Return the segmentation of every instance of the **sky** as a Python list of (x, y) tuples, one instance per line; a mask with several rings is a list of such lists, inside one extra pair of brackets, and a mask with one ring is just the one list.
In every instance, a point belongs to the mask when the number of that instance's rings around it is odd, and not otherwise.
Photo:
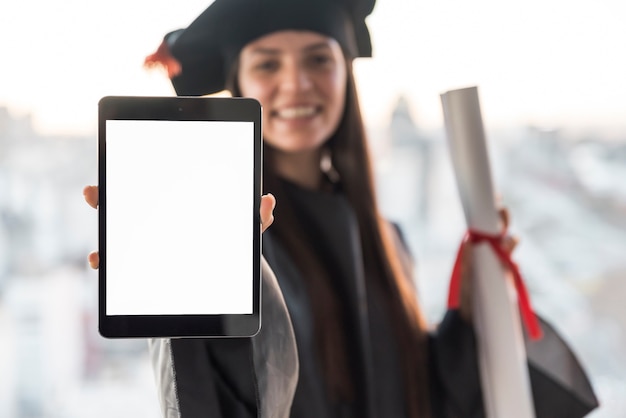
[[(622, 0), (526, 0), (522, 1), (472, 0), (378, 0), (373, 13), (367, 20), (373, 38), (374, 58), (356, 60), (355, 69), (365, 119), (371, 124), (385, 126), (399, 94), (409, 99), (415, 121), (424, 128), (438, 128), (442, 123), (440, 93), (457, 88), (478, 86), (485, 125), (497, 128), (532, 124), (544, 128), (563, 128), (578, 132), (600, 132), (610, 137), (626, 138), (626, 3)], [(166, 32), (188, 25), (209, 4), (210, 0), (109, 0), (105, 2), (89, 2), (82, 0), (5, 0), (0, 3), (0, 106), (7, 106), (15, 117), (31, 114), (37, 131), (46, 134), (91, 134), (96, 132), (97, 101), (106, 95), (172, 95), (173, 91), (164, 72), (143, 69), (143, 58), (155, 50)]]

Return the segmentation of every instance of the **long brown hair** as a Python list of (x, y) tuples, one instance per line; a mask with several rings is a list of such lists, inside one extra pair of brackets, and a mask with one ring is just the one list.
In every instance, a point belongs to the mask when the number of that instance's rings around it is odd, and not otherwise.
[[(352, 66), (352, 59), (346, 58), (348, 72), (345, 110), (337, 131), (327, 142), (334, 167), (340, 176), (342, 189), (357, 217), (359, 227), (365, 271), (371, 272), (368, 277), (379, 281), (391, 316), (400, 353), (408, 417), (413, 418), (430, 417), (430, 402), (427, 343), (427, 333), (424, 317), (419, 306), (410, 274), (404, 266), (387, 221), (382, 217), (377, 204), (373, 174)], [(274, 153), (271, 147), (264, 145), (264, 192), (270, 191), (277, 196), (276, 221), (272, 226), (272, 232), (279, 237), (307, 278), (315, 277), (321, 286), (309, 286), (313, 298), (332, 304), (335, 298), (323, 298), (329, 290), (328, 283), (329, 275), (318, 258), (303, 239), (294, 211), (287, 199), (281, 199), (281, 185), (272, 163)], [(346, 366), (338, 365), (336, 359), (346, 359), (345, 353), (334, 352), (334, 347), (346, 346), (341, 341), (346, 338), (342, 325), (332, 321), (322, 324), (318, 323), (338, 308), (321, 303), (312, 305), (316, 327), (324, 332), (316, 332), (328, 387), (349, 396), (354, 392)], [(237, 80), (237, 61), (229, 79), (228, 88), (234, 96), (241, 96)]]

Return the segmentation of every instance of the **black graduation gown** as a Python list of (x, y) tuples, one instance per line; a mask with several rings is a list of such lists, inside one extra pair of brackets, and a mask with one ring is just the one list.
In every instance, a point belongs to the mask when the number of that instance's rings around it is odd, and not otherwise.
[[(160, 383), (161, 389), (170, 386), (170, 402), (161, 399), (162, 405), (172, 405), (182, 418), (268, 416), (302, 418), (341, 418), (348, 416), (371, 418), (406, 417), (400, 366), (389, 319), (377, 292), (365, 277), (359, 234), (354, 212), (341, 194), (310, 191), (286, 183), (286, 188), (307, 233), (315, 234), (334, 271), (344, 298), (344, 313), (352, 338), (349, 349), (356, 363), (357, 402), (352, 405), (336, 405), (326, 395), (313, 340), (313, 328), (309, 297), (302, 276), (286, 251), (269, 229), (263, 236), (263, 253), (276, 276), (279, 289), (270, 273), (264, 271), (263, 288), (272, 297), (263, 299), (263, 322), (261, 334), (251, 339), (221, 340), (172, 340), (170, 349), (157, 360), (152, 349), (156, 370), (175, 370), (169, 384)], [(438, 418), (459, 417), (478, 418), (484, 415), (473, 329), (461, 319), (456, 311), (449, 311), (430, 340), (431, 392), (433, 415)], [(544, 339), (528, 348), (530, 374), (537, 418), (582, 417), (598, 403), (582, 369), (569, 349), (547, 324), (543, 324)], [(290, 359), (291, 339), (294, 335), (297, 348), (297, 360)], [(286, 303), (289, 317), (284, 320), (282, 303)], [(297, 386), (290, 385), (297, 373)], [(291, 411), (286, 410), (292, 398)], [(541, 359), (549, 354), (552, 360)], [(288, 333), (279, 330), (288, 327)], [(547, 347), (532, 346), (539, 343)]]

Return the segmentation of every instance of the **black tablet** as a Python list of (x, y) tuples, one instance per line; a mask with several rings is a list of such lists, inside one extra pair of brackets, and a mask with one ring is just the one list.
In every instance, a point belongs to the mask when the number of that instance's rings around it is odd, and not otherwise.
[(260, 328), (260, 291), (261, 229), (259, 212), (261, 191), (261, 107), (258, 101), (243, 98), (167, 97), (103, 97), (99, 103), (98, 159), (99, 163), (99, 328), (101, 335), (111, 338), (154, 337), (234, 337), (253, 336)]

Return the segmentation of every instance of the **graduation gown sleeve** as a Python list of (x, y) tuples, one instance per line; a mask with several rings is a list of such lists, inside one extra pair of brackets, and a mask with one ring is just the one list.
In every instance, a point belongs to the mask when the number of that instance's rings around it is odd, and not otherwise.
[(272, 271), (263, 258), (262, 271), (262, 329), (254, 338), (212, 339), (195, 338), (191, 339), (153, 339), (149, 341), (149, 349), (156, 380), (159, 400), (163, 418), (194, 418), (198, 417), (227, 418), (248, 418), (253, 417), (288, 418), (298, 378), (298, 360), (292, 325), (278, 284)]
[[(448, 310), (435, 332), (430, 335), (429, 353), (430, 357), (431, 399), (433, 414), (436, 418), (481, 418), (485, 416), (481, 387), (476, 337), (472, 325), (462, 318), (458, 310)], [(539, 317), (544, 337), (537, 341), (525, 340), (528, 366), (536, 418), (576, 418), (583, 417), (598, 406), (598, 401), (585, 372), (572, 350), (548, 322)], [(397, 225), (392, 224), (396, 244), (401, 251), (407, 269), (412, 268), (410, 254), (400, 229)]]
[[(458, 311), (449, 310), (431, 339), (431, 378), (433, 382), (433, 404), (439, 418), (475, 418), (484, 417), (475, 335), (472, 326), (462, 319)], [(587, 377), (575, 355), (554, 329), (544, 320), (540, 319), (544, 337), (538, 341), (526, 340), (526, 351), (535, 409), (537, 418), (582, 418), (598, 406), (598, 402)]]

